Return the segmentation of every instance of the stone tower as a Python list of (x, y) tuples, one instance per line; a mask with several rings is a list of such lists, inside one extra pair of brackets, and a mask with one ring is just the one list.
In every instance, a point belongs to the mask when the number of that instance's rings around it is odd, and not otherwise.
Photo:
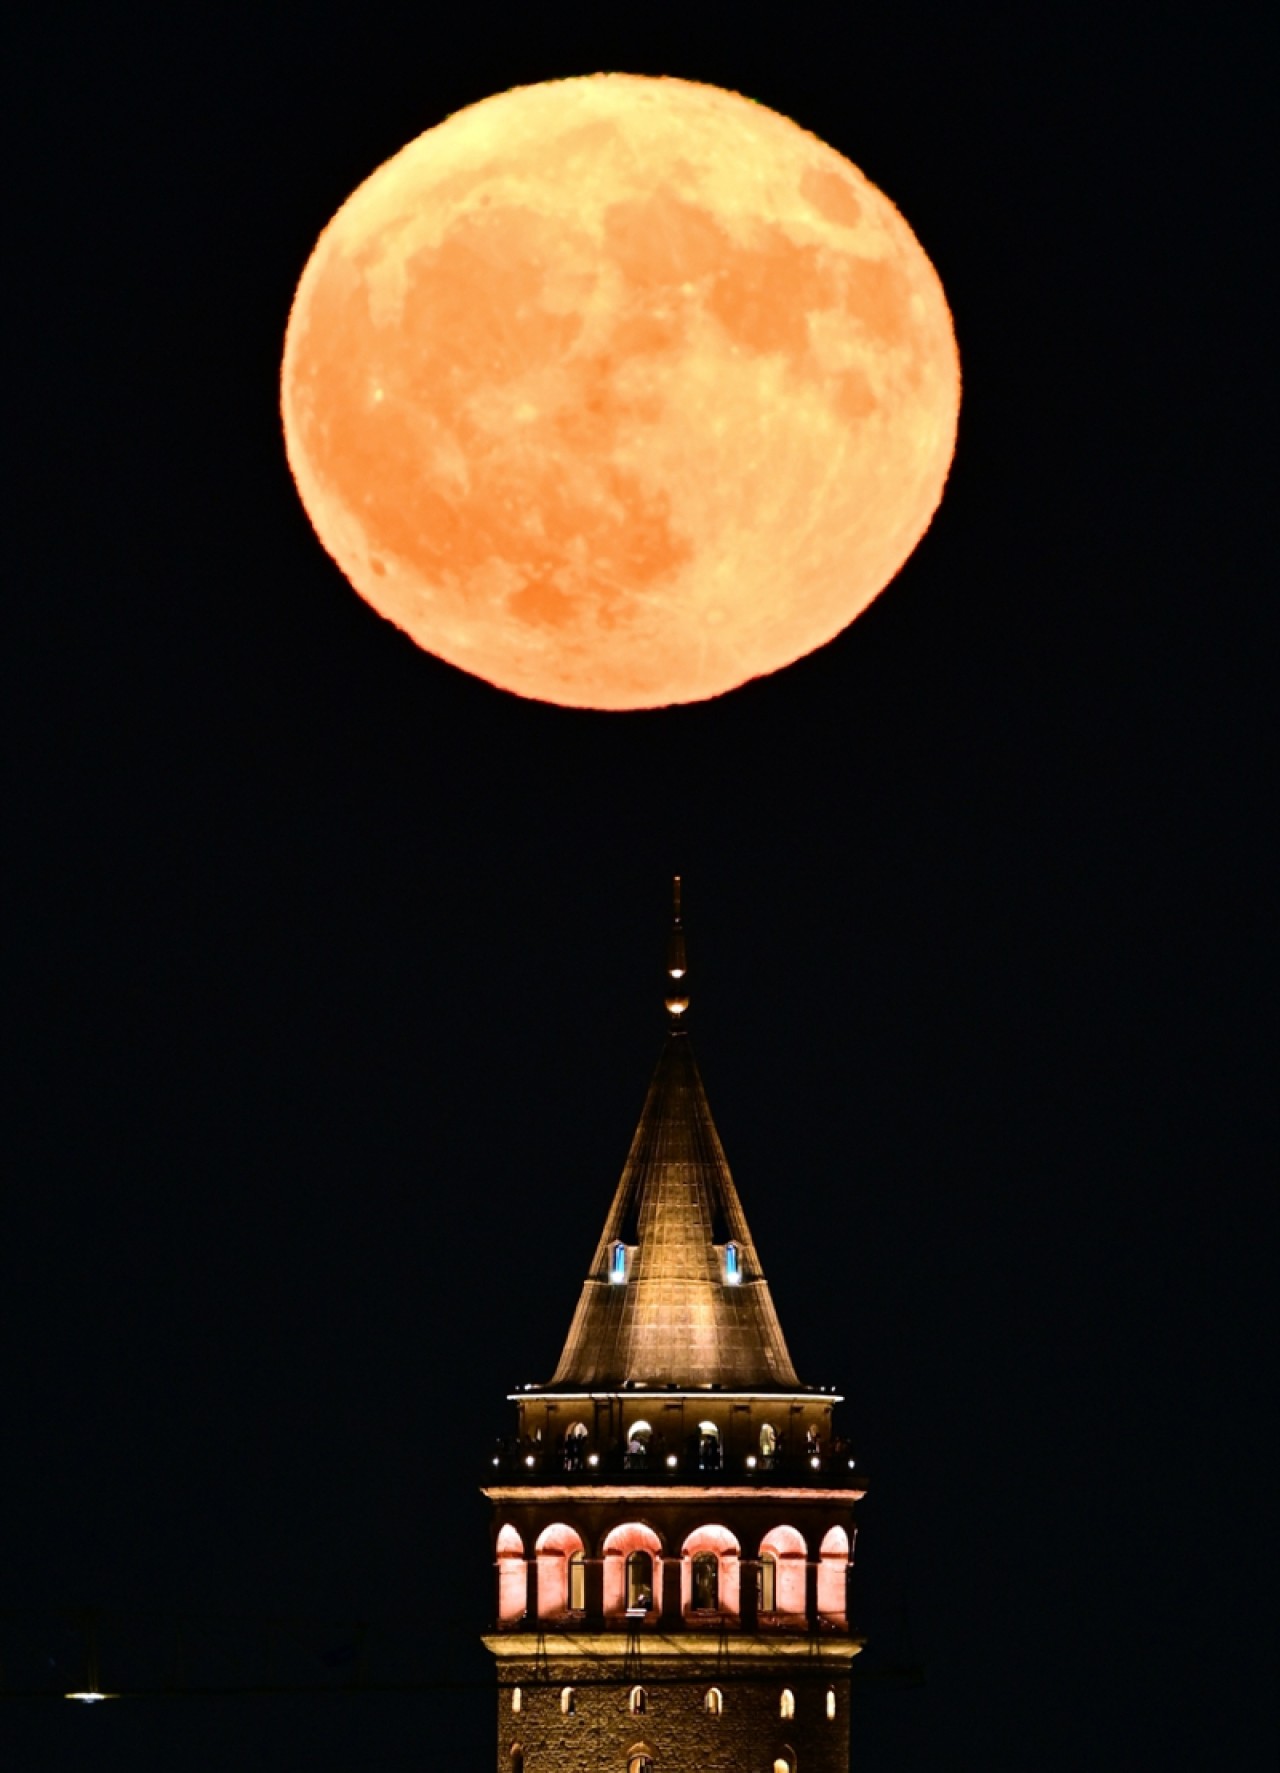
[(497, 1620), (485, 1639), (498, 1671), (497, 1773), (848, 1773), (850, 1666), (862, 1643), (849, 1632), (847, 1594), (860, 1474), (831, 1422), (838, 1396), (803, 1385), (796, 1375), (715, 1126), (686, 1030), (687, 972), (678, 878), (667, 968), (668, 1032), (558, 1366), (550, 1382), (516, 1393), (517, 1434), (494, 1458), (485, 1492), (492, 1506)]

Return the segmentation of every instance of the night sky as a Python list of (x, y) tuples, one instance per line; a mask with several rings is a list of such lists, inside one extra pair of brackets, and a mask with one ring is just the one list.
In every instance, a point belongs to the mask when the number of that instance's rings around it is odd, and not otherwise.
[[(1262, 1309), (1274, 1199), (1264, 1160), (1261, 694), (1250, 592), (1262, 583), (1258, 270), (1244, 264), (1257, 107), (1226, 29), (1108, 8), (783, 7), (598, 9), (357, 6), (31, 8), (4, 78), (20, 145), (9, 169), (10, 403), (19, 420), (7, 570), (9, 1153), (0, 1283), (5, 1329), (0, 1689), (80, 1682), (72, 1608), (101, 1607), (103, 1683), (161, 1684), (181, 1617), (192, 1684), (253, 1685), (269, 1618), (292, 1621), (277, 1685), (349, 1679), (353, 1620), (370, 1623), (369, 1681), (431, 1681), (419, 1694), (152, 1698), (96, 1708), (0, 1698), (0, 1763), (7, 1769), (484, 1769), (492, 1758), (487, 1520), (477, 1484), (514, 1383), (549, 1378), (663, 1038), (660, 969), (671, 872), (684, 874), (696, 1052), (801, 1377), (845, 1391), (845, 1428), (869, 1474), (854, 1595), (867, 1646), (853, 1736), (859, 1772), (1261, 1768), (1266, 1705)], [(855, 161), (903, 210), (944, 280), (966, 377), (958, 452), (944, 503), (919, 550), (868, 614), (819, 654), (716, 703), (610, 716), (521, 702), (426, 656), (357, 599), (315, 539), (287, 474), (277, 412), (277, 363), (294, 286), (319, 229), (374, 166), (451, 111), (511, 85), (602, 69), (677, 74), (742, 91), (802, 123)]]

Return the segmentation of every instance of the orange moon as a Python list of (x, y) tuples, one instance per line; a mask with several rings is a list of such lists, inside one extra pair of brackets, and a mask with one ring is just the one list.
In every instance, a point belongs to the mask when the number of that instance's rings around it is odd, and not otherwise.
[(363, 182), (324, 230), (302, 274), (288, 323), (281, 382), (287, 456), (303, 504), (323, 544), (358, 593), (426, 650), (515, 694), (579, 708), (639, 709), (710, 698), (795, 660), (829, 640), (865, 609), (913, 551), (939, 502), (954, 449), (961, 381), (951, 316), (936, 272), (898, 210), (852, 164), (795, 123), (741, 96), (681, 80), (607, 74), (522, 87), (472, 105), (421, 135)]

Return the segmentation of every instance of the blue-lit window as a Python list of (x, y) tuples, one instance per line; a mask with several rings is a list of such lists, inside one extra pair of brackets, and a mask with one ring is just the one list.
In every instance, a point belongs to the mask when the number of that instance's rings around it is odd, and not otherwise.
[(733, 1285), (740, 1284), (742, 1276), (740, 1254), (740, 1249), (736, 1242), (729, 1242), (725, 1249), (725, 1280), (727, 1284)]
[(627, 1279), (627, 1246), (619, 1241), (611, 1245), (609, 1275), (610, 1282), (614, 1284), (624, 1284)]

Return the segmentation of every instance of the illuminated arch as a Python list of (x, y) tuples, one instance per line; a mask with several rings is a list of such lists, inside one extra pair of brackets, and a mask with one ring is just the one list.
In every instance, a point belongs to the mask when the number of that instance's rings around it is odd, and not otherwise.
[(780, 1693), (779, 1704), (779, 1714), (782, 1719), (787, 1720), (794, 1719), (796, 1712), (796, 1704), (794, 1690), (785, 1687)]
[(575, 1529), (563, 1523), (550, 1524), (539, 1536), (535, 1548), (537, 1567), (537, 1611), (539, 1619), (554, 1619), (563, 1617), (571, 1607), (569, 1572), (570, 1560), (584, 1555), (583, 1541)]
[[(681, 1548), (681, 1601), (683, 1615), (695, 1618), (700, 1614), (712, 1613), (717, 1617), (738, 1615), (740, 1606), (740, 1548), (738, 1540), (727, 1528), (717, 1524), (705, 1524), (688, 1535)], [(714, 1559), (714, 1592), (708, 1600), (709, 1584), (705, 1572), (709, 1572), (708, 1559)]]
[(848, 1535), (842, 1527), (836, 1525), (824, 1536), (819, 1549), (819, 1564), (817, 1580), (817, 1603), (819, 1615), (840, 1624), (844, 1624), (847, 1604), (847, 1580), (850, 1547)]
[(571, 1686), (566, 1686), (561, 1690), (560, 1699), (560, 1710), (563, 1715), (573, 1715), (576, 1710), (576, 1696), (575, 1689)]
[(723, 1715), (724, 1699), (722, 1690), (716, 1687), (711, 1687), (706, 1693), (704, 1699), (704, 1709), (710, 1715), (718, 1717)]
[(775, 1560), (776, 1586), (773, 1612), (800, 1620), (805, 1616), (807, 1548), (803, 1536), (790, 1525), (779, 1525), (771, 1530), (762, 1541), (759, 1549), (761, 1558), (770, 1556)]
[[(655, 1617), (661, 1612), (663, 1574), (661, 1541), (652, 1528), (638, 1521), (616, 1526), (607, 1536), (603, 1545), (604, 1611), (607, 1618), (622, 1618), (628, 1611), (628, 1563), (634, 1554), (643, 1553), (651, 1560), (648, 1570), (651, 1587), (651, 1608), (645, 1609)], [(637, 1564), (630, 1564), (632, 1594), (637, 1586)]]
[(627, 1752), (627, 1773), (654, 1773), (654, 1762), (652, 1750), (646, 1744), (635, 1744)]
[(643, 1714), (647, 1707), (647, 1695), (645, 1690), (641, 1685), (636, 1685), (631, 1689), (628, 1700), (628, 1711), (633, 1715)]
[(524, 1617), (527, 1604), (527, 1587), (525, 1549), (521, 1537), (514, 1527), (506, 1523), (499, 1531), (495, 1547), (498, 1578), (498, 1617), (501, 1624), (513, 1624)]

